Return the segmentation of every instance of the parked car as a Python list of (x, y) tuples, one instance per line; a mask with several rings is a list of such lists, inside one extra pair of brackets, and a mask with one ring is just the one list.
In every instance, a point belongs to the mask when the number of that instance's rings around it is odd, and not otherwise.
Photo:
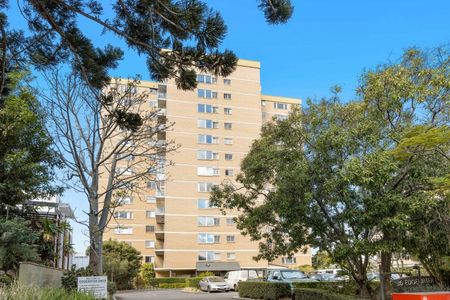
[(228, 272), (225, 274), (224, 279), (229, 285), (233, 290), (237, 291), (238, 289), (238, 283), (242, 281), (245, 281), (258, 278), (257, 272), (254, 270), (241, 270), (239, 271), (232, 271)]
[(340, 281), (338, 276), (337, 276), (333, 274), (325, 273), (316, 273), (318, 274), (313, 274), (308, 277), (311, 279), (312, 279), (323, 282), (326, 281)]
[(215, 291), (222, 291), (229, 292), (230, 290), (230, 285), (226, 282), (225, 282), (223, 278), (216, 276), (209, 276), (204, 278), (199, 282), (199, 284), (200, 290), (205, 291), (209, 293)]

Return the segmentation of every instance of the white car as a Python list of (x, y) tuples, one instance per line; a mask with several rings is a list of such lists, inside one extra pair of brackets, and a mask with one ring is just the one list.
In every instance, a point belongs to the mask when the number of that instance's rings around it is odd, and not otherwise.
[(228, 292), (230, 291), (230, 287), (228, 283), (224, 281), (224, 279), (220, 277), (216, 276), (210, 276), (203, 278), (199, 283), (200, 290), (205, 291), (209, 293), (215, 291), (223, 291)]
[(246, 281), (249, 279), (254, 279), (258, 278), (257, 272), (254, 270), (241, 270), (239, 271), (235, 271), (227, 272), (224, 278), (227, 283), (228, 283), (230, 287), (236, 291), (238, 290), (238, 283), (241, 281)]

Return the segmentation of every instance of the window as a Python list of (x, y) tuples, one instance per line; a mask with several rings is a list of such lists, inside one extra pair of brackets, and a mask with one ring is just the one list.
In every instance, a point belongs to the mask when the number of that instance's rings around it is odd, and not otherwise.
[(227, 260), (235, 260), (236, 258), (236, 254), (234, 252), (230, 252), (228, 253), (227, 254)]
[(198, 104), (198, 112), (201, 113), (216, 113), (218, 112), (218, 108), (217, 106), (213, 106), (208, 104)]
[(235, 243), (235, 236), (233, 235), (227, 235), (227, 243)]
[(218, 217), (206, 216), (200, 216), (197, 218), (198, 224), (198, 226), (219, 226), (220, 224), (220, 220)]
[(149, 106), (152, 108), (157, 108), (158, 106), (158, 102), (155, 100), (150, 100), (149, 102)]
[(235, 223), (234, 218), (231, 217), (226, 219), (226, 224), (229, 225), (235, 225)]
[(152, 196), (147, 196), (146, 198), (146, 202), (149, 203), (156, 203), (156, 197)]
[(262, 112), (262, 119), (265, 119), (267, 117), (267, 113), (266, 112)]
[(220, 253), (215, 252), (211, 251), (200, 251), (202, 252), (198, 252), (198, 261), (215, 261), (220, 260)]
[(120, 205), (129, 205), (133, 203), (133, 198), (129, 196), (124, 196), (126, 197), (121, 197), (117, 199), (117, 203)]
[(150, 181), (148, 182), (147, 183), (147, 188), (152, 189), (157, 189), (157, 185), (156, 181)]
[(155, 261), (155, 257), (153, 256), (146, 256), (144, 257), (145, 263), (154, 263)]
[(133, 213), (131, 212), (122, 211), (118, 211), (114, 213), (114, 217), (118, 219), (132, 219), (133, 217)]
[(282, 257), (282, 263), (285, 264), (295, 264), (296, 262), (296, 258), (294, 257)]
[(205, 150), (198, 150), (197, 153), (197, 159), (200, 160), (218, 160), (219, 158), (219, 154), (216, 152)]
[(133, 228), (131, 227), (116, 227), (114, 230), (115, 234), (132, 234), (133, 232)]
[(147, 240), (146, 242), (145, 240), (145, 248), (155, 248), (155, 241), (151, 240)]
[(217, 78), (213, 76), (209, 75), (199, 74), (197, 76), (197, 80), (199, 83), (214, 84), (217, 82)]
[(210, 167), (197, 167), (197, 175), (202, 176), (219, 176), (219, 170), (218, 168)]
[(218, 137), (214, 137), (211, 135), (198, 135), (198, 143), (201, 144), (218, 144), (219, 140), (219, 138)]
[(229, 79), (223, 79), (223, 84), (226, 85), (231, 85), (231, 80)]
[(201, 98), (212, 99), (216, 99), (217, 97), (217, 92), (216, 92), (209, 90), (202, 89), (198, 89), (198, 97)]
[(287, 103), (275, 102), (274, 103), (274, 108), (277, 109), (281, 109), (286, 110), (288, 109), (288, 105)]
[(233, 155), (231, 154), (225, 154), (225, 160), (232, 160), (233, 159)]
[(154, 232), (155, 230), (155, 226), (153, 225), (148, 225), (145, 227), (147, 233), (148, 232)]
[(207, 244), (220, 243), (220, 235), (216, 235), (208, 233), (199, 233), (198, 236), (198, 243), (203, 244)]
[(226, 169), (225, 172), (225, 176), (233, 176), (233, 172), (234, 173), (232, 169)]
[(229, 93), (224, 93), (224, 95), (223, 96), (225, 100), (231, 100), (232, 99), (232, 95)]
[(227, 115), (232, 115), (232, 108), (224, 108), (224, 114)]
[(116, 168), (116, 174), (119, 175), (131, 175), (133, 174), (133, 170), (131, 168), (127, 168), (119, 167), (120, 168)]
[(156, 213), (154, 212), (156, 211), (146, 211), (146, 217), (149, 218), (155, 218)]
[(266, 106), (266, 101), (264, 100), (262, 100), (261, 103), (262, 106)]
[(197, 122), (198, 128), (212, 128), (217, 129), (219, 123), (215, 121), (202, 119), (199, 119)]
[(232, 129), (232, 123), (224, 123), (224, 128), (229, 130)]
[(209, 199), (198, 199), (198, 208), (200, 209), (202, 209), (217, 208), (211, 204)]
[(155, 95), (158, 93), (158, 88), (150, 87), (149, 89), (149, 93)]
[(207, 182), (202, 182), (198, 183), (198, 192), (211, 192), (213, 187), (217, 185), (216, 184)]
[(120, 153), (120, 155), (119, 153), (117, 157), (118, 159), (119, 160), (132, 161), (134, 160), (134, 156), (132, 154), (126, 153)]
[(224, 144), (227, 145), (232, 145), (233, 143), (233, 139), (231, 138), (224, 138)]
[(279, 121), (283, 121), (287, 119), (289, 117), (286, 115), (276, 115), (276, 119)]

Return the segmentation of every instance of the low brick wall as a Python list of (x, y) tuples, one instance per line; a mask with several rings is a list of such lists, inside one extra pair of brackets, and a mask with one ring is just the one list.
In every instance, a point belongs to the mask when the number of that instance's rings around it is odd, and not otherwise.
[(63, 271), (61, 270), (33, 263), (20, 263), (19, 272), (19, 284), (27, 286), (50, 287), (54, 288), (61, 287), (61, 278), (63, 275)]

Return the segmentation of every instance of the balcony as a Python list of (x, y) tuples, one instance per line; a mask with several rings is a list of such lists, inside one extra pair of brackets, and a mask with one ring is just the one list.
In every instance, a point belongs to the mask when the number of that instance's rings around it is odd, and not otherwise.
[(158, 240), (163, 241), (164, 239), (164, 231), (160, 230), (162, 231), (157, 230), (159, 231), (155, 231), (155, 238)]
[(165, 223), (164, 208), (165, 207), (157, 207), (156, 214), (156, 220), (157, 224), (163, 224)]
[(155, 254), (159, 256), (163, 256), (164, 254), (164, 242), (158, 241), (155, 246)]
[(164, 99), (158, 99), (158, 107), (164, 109), (168, 108), (167, 107), (167, 101)]

